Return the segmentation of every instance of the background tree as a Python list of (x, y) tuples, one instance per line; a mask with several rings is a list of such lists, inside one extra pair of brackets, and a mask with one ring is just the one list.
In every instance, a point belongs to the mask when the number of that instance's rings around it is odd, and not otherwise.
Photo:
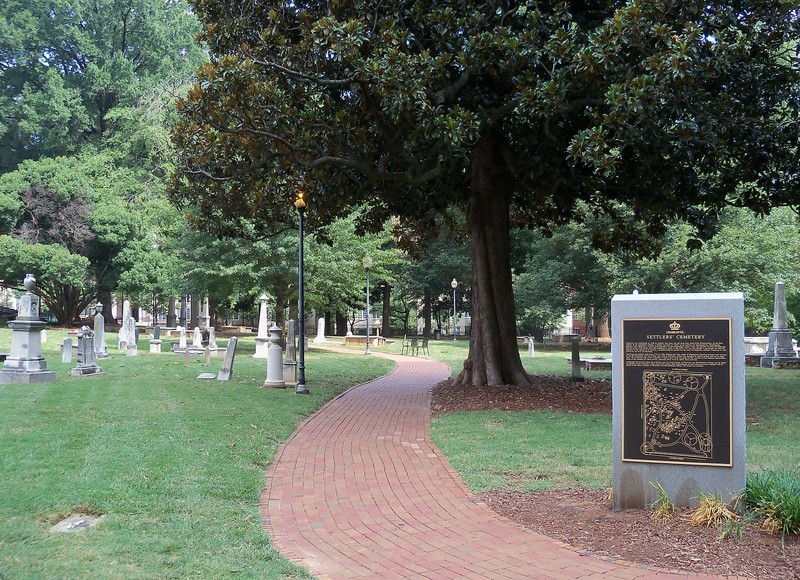
[(109, 114), (117, 105), (131, 105), (147, 87), (174, 76), (176, 72), (192, 70), (202, 61), (203, 52), (193, 41), (198, 22), (181, 0), (56, 0), (6, 0), (0, 9), (0, 163), (0, 172), (14, 169), (22, 160), (76, 154), (88, 145), (99, 146), (101, 139), (110, 131)]
[(473, 262), (471, 354), (459, 379), (472, 384), (529, 383), (516, 349), (509, 235), (512, 223), (546, 227), (570, 220), (580, 199), (594, 212), (607, 214), (615, 226), (597, 240), (608, 246), (631, 239), (644, 251), (632, 222), (643, 222), (657, 235), (676, 217), (685, 217), (703, 239), (714, 233), (720, 209), (731, 204), (766, 213), (774, 205), (798, 205), (798, 56), (792, 47), (800, 20), (793, 3), (762, 0), (743, 2), (555, 2), (551, 3), (325, 2), (299, 4), (275, 0), (250, 4), (193, 0), (212, 58), (180, 107), (182, 118), (174, 134), (181, 155), (173, 198), (218, 231), (235, 231), (241, 215), (263, 224), (291, 219), (291, 202), (302, 179), (309, 198), (308, 225), (321, 226), (364, 204), (368, 223), (377, 228), (391, 215), (420, 229), (436, 227), (432, 219), (452, 204), (465, 209)]

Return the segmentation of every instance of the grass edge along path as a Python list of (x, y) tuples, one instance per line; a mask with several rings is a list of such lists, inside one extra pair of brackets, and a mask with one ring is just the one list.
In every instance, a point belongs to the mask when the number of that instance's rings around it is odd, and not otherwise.
[[(434, 418), (431, 424), (431, 438), (474, 494), (489, 490), (514, 491), (534, 491), (575, 488), (603, 489), (611, 487), (612, 469), (611, 416), (544, 410), (522, 412), (498, 411), (461, 412)], [(789, 471), (798, 469), (797, 458), (800, 454), (800, 371), (746, 367), (747, 429), (747, 473), (766, 470)], [(569, 375), (569, 366), (565, 363), (566, 351), (539, 349), (532, 358), (521, 352), (525, 369), (533, 375)], [(430, 357), (449, 363), (455, 374), (467, 352), (467, 341), (430, 341)], [(611, 371), (583, 371), (586, 377), (611, 378)], [(586, 350), (581, 356), (611, 356), (608, 352)]]
[[(234, 576), (266, 578), (308, 577), (308, 573), (281, 557), (262, 528), (257, 507), (266, 468), (280, 444), (293, 433), (298, 423), (345, 389), (389, 372), (394, 363), (377, 357), (351, 357), (311, 350), (306, 357), (310, 396), (296, 395), (292, 389), (262, 389), (266, 361), (253, 358), (253, 341), (239, 341), (232, 382), (197, 381), (198, 373), (218, 370), (219, 358), (206, 368), (201, 358), (193, 358), (186, 367), (182, 358), (169, 353), (153, 356), (144, 353), (147, 341), (140, 343), (140, 357), (126, 357), (112, 349), (112, 359), (99, 361), (105, 374), (94, 377), (72, 377), (55, 350), (63, 337), (53, 330), (43, 350), (49, 369), (57, 372), (56, 382), (30, 385), (0, 385), (0, 578), (58, 577), (148, 578), (219, 577)], [(103, 516), (101, 525), (78, 533), (50, 533), (48, 528), (62, 517), (79, 512)], [(10, 341), (4, 328), (0, 333), (0, 346)]]

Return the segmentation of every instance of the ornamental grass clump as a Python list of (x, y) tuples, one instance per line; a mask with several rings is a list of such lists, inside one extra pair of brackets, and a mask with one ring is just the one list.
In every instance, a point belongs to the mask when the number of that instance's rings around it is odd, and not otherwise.
[(699, 496), (699, 505), (691, 513), (689, 519), (690, 523), (695, 526), (717, 527), (727, 522), (736, 520), (739, 516), (728, 507), (724, 501), (717, 495), (709, 495), (701, 493)]
[(667, 493), (661, 484), (651, 482), (659, 497), (651, 504), (651, 508), (655, 510), (651, 516), (651, 520), (656, 523), (662, 523), (671, 519), (675, 511), (675, 506), (669, 497)]
[(800, 534), (800, 478), (795, 471), (762, 471), (749, 474), (744, 497), (745, 501), (750, 508), (764, 518), (762, 528), (774, 534), (781, 533), (782, 544), (787, 534)]

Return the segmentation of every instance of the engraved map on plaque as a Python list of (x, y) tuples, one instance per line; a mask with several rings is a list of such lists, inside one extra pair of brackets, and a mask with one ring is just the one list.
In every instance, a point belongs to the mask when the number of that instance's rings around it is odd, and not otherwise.
[(623, 461), (635, 461), (669, 463), (690, 463), (731, 466), (731, 332), (729, 319), (638, 319), (623, 321), (623, 361), (622, 384), (623, 422)]
[(713, 446), (711, 423), (712, 375), (707, 373), (698, 373), (661, 370), (644, 370), (643, 375), (643, 435), (642, 454), (650, 456), (662, 455), (666, 454), (699, 459), (709, 459)]

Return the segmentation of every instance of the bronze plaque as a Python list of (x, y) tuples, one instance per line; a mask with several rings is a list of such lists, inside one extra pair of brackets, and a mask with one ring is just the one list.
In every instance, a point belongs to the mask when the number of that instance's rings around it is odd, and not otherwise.
[(622, 461), (699, 464), (713, 466), (732, 466), (732, 402), (731, 319), (685, 319), (631, 319), (622, 321), (622, 398), (623, 410)]

